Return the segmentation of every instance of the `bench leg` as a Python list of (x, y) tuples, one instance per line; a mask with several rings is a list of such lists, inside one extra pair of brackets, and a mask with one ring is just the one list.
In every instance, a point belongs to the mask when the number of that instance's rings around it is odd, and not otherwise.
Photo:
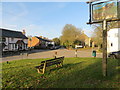
[(39, 69), (37, 69), (38, 73), (43, 74), (43, 73), (44, 72)]
[(37, 69), (38, 73), (40, 73), (40, 69)]
[(63, 61), (60, 63), (62, 68), (63, 65)]
[(56, 67), (59, 67), (58, 63), (57, 65), (56, 63)]
[(44, 74), (46, 69), (47, 68), (43, 68), (43, 70), (42, 74)]
[(46, 64), (45, 62), (43, 69), (43, 75), (45, 72), (46, 68)]

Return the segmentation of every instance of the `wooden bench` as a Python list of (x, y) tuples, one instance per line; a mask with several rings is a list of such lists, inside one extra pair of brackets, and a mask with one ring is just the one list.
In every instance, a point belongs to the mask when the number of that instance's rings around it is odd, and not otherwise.
[(63, 57), (56, 58), (56, 57), (53, 59), (43, 61), (42, 60), (40, 65), (35, 67), (36, 68), (37, 68), (38, 73), (44, 74), (45, 73), (46, 67), (53, 66), (51, 65), (56, 65), (56, 67), (62, 66), (61, 67), (63, 66), (64, 55)]

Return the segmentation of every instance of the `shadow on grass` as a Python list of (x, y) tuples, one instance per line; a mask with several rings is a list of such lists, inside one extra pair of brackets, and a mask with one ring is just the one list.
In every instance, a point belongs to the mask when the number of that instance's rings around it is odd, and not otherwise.
[[(81, 61), (78, 57), (78, 59), (74, 59), (74, 61), (70, 60), (70, 63), (68, 60), (66, 65), (65, 62), (63, 66), (64, 67), (54, 68), (53, 68), (54, 66), (51, 67), (52, 69), (49, 71), (50, 68), (46, 68), (48, 69), (44, 75), (38, 74), (34, 66), (31, 66), (32, 64), (27, 68), (20, 69), (20, 72), (11, 74), (9, 75), (5, 73), (3, 75), (5, 80), (4, 81), (3, 87), (7, 87), (12, 86), (16, 87), (33, 88), (117, 88), (119, 85), (116, 83), (114, 82), (118, 82), (116, 76), (117, 75), (119, 75), (117, 70), (116, 67), (118, 63), (117, 64), (117, 60), (108, 60), (108, 75), (107, 77), (103, 77), (102, 74), (102, 59), (99, 59), (99, 60), (93, 58), (89, 59), (88, 58), (89, 62), (88, 60), (87, 62), (87, 58), (84, 62), (83, 58)], [(14, 82), (10, 85), (9, 86), (10, 81), (9, 83), (7, 82), (6, 84), (6, 80), (9, 81), (7, 80)], [(95, 60), (97, 60), (93, 63), (90, 63)], [(16, 70), (15, 72), (17, 72)], [(23, 82), (20, 82), (21, 81)]]
[[(14, 64), (18, 64), (16, 62), (11, 62), (9, 61), (9, 63), (4, 63), (4, 66), (6, 64), (8, 67), (2, 67), (2, 72), (3, 70), (8, 70), (8, 69), (17, 69), (18, 68), (26, 67), (27, 66), (27, 67), (34, 67), (38, 65), (40, 65), (39, 61), (38, 63), (33, 63), (32, 62), (29, 64), (29, 63), (23, 64), (23, 65), (14, 66)], [(13, 66), (12, 66), (13, 65)]]
[[(119, 85), (115, 83), (118, 82), (118, 78), (114, 78), (116, 77), (117, 74), (118, 76), (118, 71), (116, 69), (117, 63), (114, 63), (116, 62), (111, 60), (109, 61), (108, 62), (108, 75), (107, 77), (103, 77), (102, 72), (102, 60), (100, 60), (96, 62), (92, 64), (91, 64), (84, 68), (83, 69), (81, 65), (85, 62), (83, 62), (72, 64), (67, 64), (60, 68), (53, 69), (50, 71), (54, 72), (55, 70), (55, 74), (51, 76), (54, 78), (52, 80), (51, 78), (47, 80), (47, 83), (42, 86), (40, 87), (47, 87), (62, 88), (60, 87), (65, 88), (118, 88), (119, 86)], [(57, 71), (61, 69), (65, 69), (63, 71), (61, 70), (63, 72), (59, 72)], [(49, 86), (48, 84), (46, 84), (50, 81)], [(70, 72), (70, 68), (75, 70), (71, 70)]]
[(49, 68), (49, 67), (46, 69), (50, 70), (45, 73), (49, 74), (54, 71), (56, 71), (62, 69), (66, 69), (64, 68), (68, 69), (67, 68), (69, 69), (75, 66), (76, 65), (82, 64), (83, 62), (83, 61), (78, 63), (72, 64), (65, 64), (61, 67), (53, 67)]

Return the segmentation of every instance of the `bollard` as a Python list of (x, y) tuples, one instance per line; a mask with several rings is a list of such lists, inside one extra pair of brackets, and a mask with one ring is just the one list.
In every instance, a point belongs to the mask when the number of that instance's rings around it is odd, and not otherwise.
[(92, 55), (94, 57), (96, 57), (96, 52), (97, 51), (93, 50)]
[(57, 57), (57, 53), (56, 51), (54, 57), (56, 58)]
[(21, 51), (20, 55), (22, 58), (23, 60), (23, 53)]
[(57, 52), (55, 52), (55, 55), (57, 55)]
[(7, 65), (9, 63), (7, 60)]
[(29, 54), (27, 52), (27, 58)]
[(77, 48), (75, 51), (75, 55), (77, 58)]

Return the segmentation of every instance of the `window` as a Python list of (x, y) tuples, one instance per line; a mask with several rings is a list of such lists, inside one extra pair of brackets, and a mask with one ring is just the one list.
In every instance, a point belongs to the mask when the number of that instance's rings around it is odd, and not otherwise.
[(24, 46), (24, 49), (26, 49), (26, 44), (22, 45)]
[(26, 50), (28, 48), (26, 43)]
[(0, 42), (6, 42), (6, 38), (4, 37), (0, 37)]
[(14, 49), (14, 44), (12, 44), (12, 48)]
[(11, 41), (14, 41), (14, 38), (11, 38)]
[(115, 33), (115, 37), (118, 37), (118, 33)]
[(113, 45), (113, 43), (111, 43), (111, 48)]
[(17, 44), (15, 44), (15, 48), (17, 48)]

